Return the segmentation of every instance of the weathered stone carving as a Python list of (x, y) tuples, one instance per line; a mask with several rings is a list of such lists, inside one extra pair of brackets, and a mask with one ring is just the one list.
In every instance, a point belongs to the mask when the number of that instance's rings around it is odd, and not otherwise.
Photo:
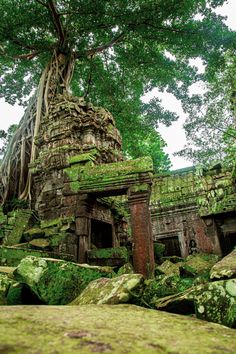
[[(56, 220), (55, 224), (60, 224), (61, 220), (68, 220), (69, 225), (75, 225), (74, 234), (78, 242), (67, 235), (67, 240), (71, 240), (70, 245), (60, 244), (58, 251), (62, 249), (72, 255), (76, 261), (83, 263), (88, 260), (87, 255), (89, 250), (96, 245), (100, 247), (118, 247), (124, 243), (124, 234), (120, 240), (118, 228), (122, 223), (123, 215), (116, 211), (115, 204), (109, 220), (101, 220), (105, 209), (109, 210), (111, 206), (104, 204), (103, 200), (97, 198), (127, 194), (129, 189), (129, 197), (131, 208), (131, 219), (134, 219), (133, 226), (140, 221), (139, 228), (133, 227), (133, 235), (135, 266), (135, 271), (142, 273), (146, 277), (153, 274), (154, 267), (153, 244), (151, 234), (149, 205), (150, 187), (152, 183), (152, 162), (150, 158), (145, 158), (128, 161), (122, 161), (121, 146), (121, 139), (113, 118), (109, 112), (102, 108), (86, 103), (83, 98), (76, 98), (68, 95), (57, 95), (49, 107), (48, 113), (43, 118), (40, 131), (36, 141), (39, 151), (38, 158), (30, 167), (34, 176), (35, 188), (35, 207), (41, 220), (41, 228), (48, 221)], [(142, 203), (132, 188), (137, 188), (142, 195)], [(133, 211), (136, 204), (139, 206), (137, 216)], [(144, 250), (148, 251), (146, 255), (140, 251), (142, 244)], [(93, 220), (97, 220), (97, 231)], [(94, 242), (97, 236), (100, 242)], [(146, 219), (141, 222), (140, 216)], [(144, 236), (143, 238), (140, 232), (141, 228)], [(141, 189), (145, 185), (145, 191)], [(99, 236), (103, 231), (104, 235)]]

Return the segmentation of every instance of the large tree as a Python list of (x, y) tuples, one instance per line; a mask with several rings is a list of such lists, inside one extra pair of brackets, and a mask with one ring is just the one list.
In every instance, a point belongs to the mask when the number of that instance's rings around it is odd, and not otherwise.
[[(37, 86), (37, 94), (31, 100), (29, 106), (2, 164), (2, 178), (6, 198), (9, 182), (17, 184), (25, 170), (25, 162), (33, 161), (37, 153), (33, 140), (26, 137), (37, 136), (42, 115), (47, 114), (51, 102), (57, 93), (62, 93), (71, 89), (73, 94), (82, 96), (98, 105), (104, 106), (112, 112), (124, 139), (124, 148), (131, 156), (134, 149), (130, 141), (137, 131), (147, 132), (147, 144), (159, 139), (161, 147), (162, 142), (155, 129), (160, 121), (168, 124), (177, 117), (173, 113), (163, 111), (158, 100), (152, 100), (149, 105), (142, 105), (141, 96), (156, 86), (161, 90), (166, 89), (184, 102), (188, 97), (188, 88), (198, 77), (196, 70), (189, 63), (189, 59), (200, 56), (209, 69), (208, 73), (214, 72), (215, 68), (221, 65), (223, 52), (234, 45), (235, 35), (222, 23), (222, 18), (214, 13), (214, 8), (223, 4), (226, 0), (149, 0), (1, 0), (0, 5), (1, 20), (0, 25), (0, 71), (1, 79), (0, 96), (5, 98), (8, 102), (22, 101)], [(25, 188), (15, 189), (21, 197), (27, 198), (31, 183), (30, 174)], [(146, 144), (138, 144), (139, 150)], [(23, 142), (19, 150), (19, 141)]]

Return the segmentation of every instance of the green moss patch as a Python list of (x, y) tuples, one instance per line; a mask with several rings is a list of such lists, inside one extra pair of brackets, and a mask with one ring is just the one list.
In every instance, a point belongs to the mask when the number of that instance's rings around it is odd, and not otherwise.
[(27, 257), (21, 261), (21, 262), (14, 273), (16, 280), (27, 285), (38, 297), (42, 302), (49, 304), (65, 304), (70, 302), (82, 292), (91, 281), (103, 277), (112, 277), (113, 273), (112, 268), (98, 267), (86, 265), (81, 265), (47, 258)]
[(114, 185), (114, 181), (121, 183), (126, 181), (128, 176), (132, 175), (136, 181), (138, 178), (140, 173), (148, 173), (153, 171), (153, 166), (152, 161), (150, 157), (143, 157), (138, 159), (106, 164), (97, 165), (92, 167), (88, 164), (82, 165), (78, 163), (71, 166), (71, 167), (64, 170), (70, 181), (70, 187), (73, 192), (77, 192), (84, 189), (100, 189), (112, 185), (110, 184)]
[(210, 354), (235, 353), (236, 343), (235, 331), (226, 327), (192, 318), (143, 308), (131, 305), (84, 305), (82, 306), (2, 306), (0, 314), (0, 322), (1, 326), (0, 337), (0, 347), (2, 352), (9, 353), (23, 353), (27, 354), (38, 353), (41, 347), (44, 354), (52, 354), (56, 351), (68, 354), (78, 353), (83, 354), (103, 353), (116, 354), (120, 353), (134, 354), (161, 354), (180, 353), (197, 354), (201, 353)]

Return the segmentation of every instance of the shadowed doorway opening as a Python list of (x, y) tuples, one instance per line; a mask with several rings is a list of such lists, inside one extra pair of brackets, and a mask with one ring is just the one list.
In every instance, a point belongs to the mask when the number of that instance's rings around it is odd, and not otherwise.
[(96, 247), (97, 248), (109, 248), (113, 247), (112, 227), (112, 225), (111, 224), (100, 221), (93, 219), (91, 221), (91, 245)]

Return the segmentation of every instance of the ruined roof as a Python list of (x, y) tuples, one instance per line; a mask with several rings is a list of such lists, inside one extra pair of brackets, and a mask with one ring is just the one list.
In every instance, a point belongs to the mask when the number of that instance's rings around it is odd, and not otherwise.
[(199, 210), (199, 215), (204, 216), (232, 211), (236, 210), (236, 193), (235, 182), (231, 171), (222, 169), (222, 167), (218, 164), (207, 170), (200, 167), (193, 167), (172, 171), (168, 173), (160, 175), (156, 175), (153, 180), (151, 203), (152, 208), (158, 211), (162, 211), (170, 209), (192, 206), (196, 206)]

